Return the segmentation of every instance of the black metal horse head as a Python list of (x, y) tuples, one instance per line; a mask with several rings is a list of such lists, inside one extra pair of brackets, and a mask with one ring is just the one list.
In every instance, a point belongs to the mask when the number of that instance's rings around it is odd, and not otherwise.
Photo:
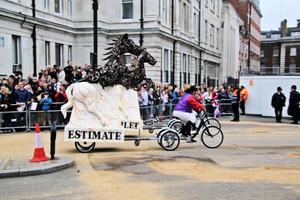
[[(128, 38), (128, 34), (124, 34), (121, 38), (120, 36), (113, 40), (114, 43), (110, 43), (111, 47), (107, 48), (108, 52), (104, 55), (108, 56), (103, 60), (108, 60), (104, 66), (96, 68), (91, 70), (88, 77), (89, 82), (98, 82), (104, 87), (118, 85), (122, 85), (128, 89), (131, 88), (136, 88), (146, 77), (144, 66), (144, 63), (148, 63), (151, 65), (156, 65), (156, 60), (145, 49), (140, 47), (134, 43), (134, 41)], [(135, 59), (133, 59), (130, 66), (126, 63), (125, 53), (129, 53), (135, 56)]]
[(115, 39), (111, 40), (114, 42), (109, 44), (111, 46), (105, 49), (109, 51), (103, 55), (108, 55), (107, 57), (102, 60), (115, 59), (125, 54), (126, 53), (130, 53), (137, 56), (140, 55), (143, 50), (142, 48), (134, 43), (134, 41), (128, 38), (128, 34), (127, 33), (122, 36), (122, 37), (120, 36)]

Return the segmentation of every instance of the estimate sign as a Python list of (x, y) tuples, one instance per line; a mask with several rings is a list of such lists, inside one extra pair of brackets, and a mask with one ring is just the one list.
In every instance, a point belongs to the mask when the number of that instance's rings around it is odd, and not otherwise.
[(83, 141), (98, 142), (117, 143), (123, 143), (124, 141), (124, 131), (120, 129), (111, 130), (109, 129), (85, 129), (74, 127), (75, 128), (67, 127), (65, 130), (64, 134), (65, 136), (65, 140), (72, 141)]

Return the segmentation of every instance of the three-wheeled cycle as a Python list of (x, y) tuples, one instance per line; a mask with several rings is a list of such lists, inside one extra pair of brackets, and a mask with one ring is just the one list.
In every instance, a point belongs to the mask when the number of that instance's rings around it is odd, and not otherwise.
[[(168, 151), (172, 151), (176, 150), (179, 146), (181, 141), (185, 140), (188, 143), (190, 143), (191, 139), (196, 139), (197, 135), (206, 148), (218, 148), (222, 144), (224, 139), (224, 135), (221, 129), (221, 124), (217, 119), (208, 117), (208, 115), (204, 112), (197, 116), (197, 121), (194, 128), (191, 133), (191, 136), (187, 136), (182, 132), (184, 129), (184, 124), (178, 119), (173, 119), (169, 121), (168, 126), (161, 128), (156, 131), (151, 128), (149, 131), (150, 133), (155, 132), (156, 134), (151, 137), (145, 137), (141, 135), (141, 130), (138, 130), (138, 136), (125, 136), (125, 141), (134, 141), (135, 146), (139, 146), (140, 142), (146, 140), (155, 140), (164, 150)], [(75, 146), (78, 151), (83, 153), (87, 153), (91, 151), (95, 148), (96, 142), (81, 142), (75, 142)], [(150, 125), (152, 124), (154, 127), (157, 120), (148, 120), (143, 123)]]

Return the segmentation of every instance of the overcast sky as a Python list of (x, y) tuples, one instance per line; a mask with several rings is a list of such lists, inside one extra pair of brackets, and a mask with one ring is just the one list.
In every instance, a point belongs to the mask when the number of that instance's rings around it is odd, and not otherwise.
[(288, 27), (295, 27), (297, 22), (295, 21), (300, 18), (300, 0), (260, 0), (260, 6), (262, 13), (263, 17), (261, 21), (261, 28), (263, 31), (274, 30), (278, 30), (280, 23), (283, 19), (287, 19), (288, 21)]

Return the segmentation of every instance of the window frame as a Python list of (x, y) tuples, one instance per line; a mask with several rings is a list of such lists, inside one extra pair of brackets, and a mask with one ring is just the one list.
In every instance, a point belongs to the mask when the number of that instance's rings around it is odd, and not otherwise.
[(50, 49), (50, 41), (45, 41), (45, 66), (47, 66), (51, 64), (50, 55), (51, 57), (50, 51), (51, 47)]
[[(132, 0), (121, 0), (121, 20), (124, 21), (129, 21), (134, 19), (134, 1)], [(124, 12), (123, 7), (124, 9), (123, 5), (125, 4), (132, 4), (132, 18), (124, 18)]]
[[(54, 11), (56, 15), (62, 15), (62, 0), (54, 0)], [(59, 7), (59, 12), (56, 11), (56, 1), (59, 1), (59, 5), (58, 3)]]
[[(289, 56), (293, 57), (297, 56), (297, 48), (295, 47), (291, 47), (290, 50), (290, 55)], [(292, 52), (292, 50), (293, 50), (293, 51)]]

